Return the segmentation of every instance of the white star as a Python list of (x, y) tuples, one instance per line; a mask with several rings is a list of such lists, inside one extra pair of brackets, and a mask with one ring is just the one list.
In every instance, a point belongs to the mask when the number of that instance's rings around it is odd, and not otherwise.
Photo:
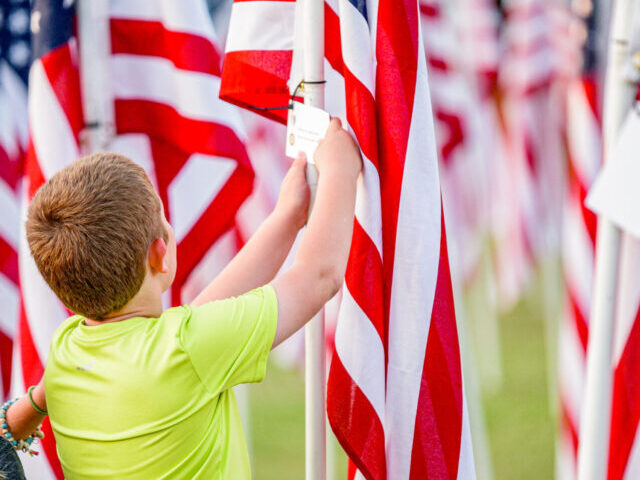
[(63, 8), (67, 9), (71, 7), (73, 5), (74, 1), (75, 0), (63, 0)]
[(29, 24), (29, 18), (27, 13), (25, 9), (17, 9), (10, 14), (8, 18), (8, 27), (12, 34), (17, 35), (23, 34), (27, 31)]
[(31, 30), (32, 34), (36, 35), (40, 32), (40, 28), (41, 12), (37, 10), (34, 10), (31, 17)]
[(8, 56), (10, 63), (17, 67), (21, 68), (26, 66), (29, 60), (30, 55), (30, 51), (28, 46), (25, 41), (21, 41), (15, 43), (10, 47), (8, 52)]

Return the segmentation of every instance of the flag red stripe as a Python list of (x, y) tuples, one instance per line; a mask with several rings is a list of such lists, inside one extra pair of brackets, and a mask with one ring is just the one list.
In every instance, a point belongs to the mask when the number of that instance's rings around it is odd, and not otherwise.
[(382, 480), (387, 478), (385, 455), (384, 431), (375, 411), (365, 396), (346, 371), (338, 355), (334, 355), (331, 364), (327, 389), (327, 410), (331, 413), (328, 418), (334, 433), (347, 454), (364, 476), (368, 479)]
[(385, 113), (377, 116), (378, 150), (380, 158), (384, 158), (379, 167), (381, 194), (382, 234), (382, 254), (384, 274), (384, 299), (386, 324), (389, 320), (389, 311), (395, 252), (398, 213), (402, 187), (402, 179), (413, 110), (417, 67), (419, 18), (418, 20), (417, 2), (408, 0), (381, 0), (379, 4), (376, 50), (377, 67), (376, 72), (376, 102), (377, 110)]
[(424, 479), (457, 478), (460, 450), (463, 409), (461, 364), (449, 267), (444, 220), (441, 216), (442, 228), (438, 274), (428, 339), (425, 355), (415, 425), (410, 478), (415, 480)]
[(382, 302), (382, 264), (378, 250), (358, 221), (355, 220), (351, 250), (349, 256), (349, 266), (346, 272), (345, 281), (349, 292), (371, 322), (380, 337), (382, 344), (386, 344), (386, 332), (384, 328), (384, 306)]
[(16, 160), (10, 159), (6, 151), (0, 142), (0, 178), (13, 190), (15, 190), (22, 175), (22, 155), (20, 155), (20, 160)]
[(255, 107), (268, 108), (288, 106), (290, 95), (287, 83), (289, 76), (292, 57), (292, 50), (284, 51), (246, 51), (230, 52), (225, 55), (220, 92), (220, 98), (235, 105), (252, 110), (270, 119), (286, 124), (287, 118), (287, 110), (256, 111)]
[(19, 282), (18, 261), (17, 253), (12, 246), (8, 244), (4, 238), (0, 235), (0, 271), (3, 274), (17, 286)]
[(4, 332), (0, 330), (0, 372), (2, 376), (3, 398), (9, 398), (11, 383), (12, 361), (13, 339)]
[(581, 212), (584, 225), (591, 241), (592, 246), (595, 248), (596, 241), (597, 223), (597, 217), (595, 213), (587, 208), (585, 204), (586, 198), (588, 191), (588, 186), (580, 182), (578, 184), (580, 203), (580, 212)]
[(45, 183), (45, 179), (39, 164), (35, 151), (31, 134), (30, 138), (25, 159), (25, 169), (24, 174), (28, 181), (28, 189), (27, 194), (28, 200), (31, 200), (39, 187)]
[(117, 18), (110, 21), (111, 31), (112, 53), (161, 57), (169, 59), (177, 68), (220, 76), (221, 70), (221, 59), (218, 51), (209, 39), (191, 33), (177, 32), (169, 30), (159, 21), (146, 21)]
[(611, 433), (610, 438), (616, 440), (610, 442), (609, 457), (608, 480), (622, 480), (626, 469), (640, 419), (640, 309), (636, 315), (624, 349), (614, 373), (613, 388)]
[[(340, 20), (338, 15), (325, 1), (325, 6), (324, 10), (325, 14), (325, 57), (335, 71), (341, 74), (344, 74), (344, 64), (342, 52), (342, 43), (340, 27)], [(345, 87), (345, 91), (349, 91)]]
[(48, 54), (40, 59), (49, 82), (55, 94), (57, 102), (60, 104), (66, 116), (68, 123), (74, 134), (74, 138), (79, 146), (79, 137), (80, 133), (84, 127), (84, 121), (80, 95), (80, 81), (75, 54), (71, 52), (71, 47), (68, 43), (48, 53)]
[[(117, 130), (119, 134), (130, 133), (144, 133), (153, 139), (161, 139), (165, 142), (170, 143), (185, 153), (190, 154), (194, 152), (225, 157), (237, 160), (241, 166), (247, 170), (251, 170), (250, 162), (243, 144), (233, 130), (227, 126), (194, 119), (183, 116), (172, 107), (168, 105), (145, 100), (133, 100), (115, 99), (115, 111)], [(173, 165), (176, 171), (182, 166)]]
[(583, 314), (579, 305), (575, 293), (571, 290), (571, 285), (567, 285), (567, 294), (570, 305), (573, 320), (583, 351), (586, 354), (588, 342), (588, 336), (589, 332), (587, 320)]
[(568, 411), (567, 406), (564, 402), (561, 402), (561, 406), (560, 419), (562, 427), (562, 430), (568, 434), (571, 441), (572, 455), (573, 455), (572, 459), (575, 463), (577, 459), (578, 445), (579, 441), (577, 427), (572, 421)]

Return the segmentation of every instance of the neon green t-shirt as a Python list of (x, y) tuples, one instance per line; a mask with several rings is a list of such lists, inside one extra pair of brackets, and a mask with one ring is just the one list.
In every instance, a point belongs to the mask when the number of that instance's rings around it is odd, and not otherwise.
[(84, 479), (235, 479), (249, 479), (251, 474), (245, 439), (232, 387), (238, 384), (261, 381), (265, 374), (267, 357), (274, 338), (277, 321), (277, 298), (272, 287), (266, 286), (238, 297), (214, 302), (198, 307), (185, 306), (168, 309), (158, 318), (136, 318), (95, 326), (86, 326), (80, 316), (71, 317), (60, 326), (53, 338), (45, 373), (45, 385), (48, 409), (57, 444), (58, 454), (67, 480)]

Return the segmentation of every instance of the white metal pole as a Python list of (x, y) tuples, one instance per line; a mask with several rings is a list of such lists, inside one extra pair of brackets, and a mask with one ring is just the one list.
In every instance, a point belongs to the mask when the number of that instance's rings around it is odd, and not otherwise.
[(88, 154), (106, 147), (114, 132), (114, 117), (113, 104), (111, 96), (109, 62), (111, 46), (110, 41), (110, 30), (108, 12), (108, 0), (77, 0), (77, 9), (80, 55), (80, 75), (83, 111), (85, 119), (85, 128), (81, 138), (83, 153)]
[[(306, 480), (326, 480), (326, 457), (325, 372), (324, 317), (322, 311), (310, 321), (305, 330), (305, 460)], [(303, 77), (306, 82), (324, 82), (324, 0), (298, 0), (303, 2)], [(324, 83), (304, 83), (305, 104), (324, 109)], [(315, 196), (318, 175), (312, 159), (307, 159), (307, 178), (311, 189), (312, 203)]]
[[(578, 456), (578, 480), (602, 480), (606, 479), (611, 412), (612, 368), (612, 344), (620, 251), (621, 232), (605, 217), (599, 215), (596, 248), (594, 292), (591, 310), (584, 406), (581, 413), (580, 440)], [(634, 103), (635, 86), (627, 80), (624, 73), (625, 67), (630, 58), (629, 40), (634, 9), (637, 3), (633, 0), (617, 0), (614, 6), (605, 87), (605, 99), (603, 123), (605, 160), (609, 161), (622, 121)]]

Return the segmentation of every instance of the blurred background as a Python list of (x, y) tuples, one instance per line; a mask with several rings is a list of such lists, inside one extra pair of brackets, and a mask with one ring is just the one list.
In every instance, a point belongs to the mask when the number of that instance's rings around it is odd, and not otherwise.
[[(595, 240), (596, 218), (584, 205), (585, 196), (601, 164), (601, 115), (607, 32), (613, 0), (420, 0), (420, 13), (438, 147), (443, 200), (465, 382), (479, 480), (575, 478), (579, 414), (582, 401)], [(21, 114), (9, 86), (22, 82), (21, 95), (26, 98), (27, 79), (32, 57), (30, 34), (34, 25), (30, 1), (2, 0), (0, 14), (0, 341), (0, 363), (5, 397), (18, 370), (14, 359), (12, 380), (12, 345), (20, 316), (17, 261), (22, 157), (29, 147), (25, 107)], [(304, 478), (304, 340), (299, 334), (281, 346), (272, 357), (265, 382), (239, 389), (256, 480)], [(173, 297), (188, 301), (217, 273), (271, 211), (290, 160), (284, 156), (285, 127), (239, 110), (239, 131), (255, 174), (254, 190), (215, 241), (184, 279)], [(232, 6), (230, 0), (208, 0), (208, 10), (215, 27), (219, 52), (223, 51)], [(329, 438), (329, 478), (346, 478), (347, 460), (334, 438)], [(327, 349), (330, 357), (338, 303), (335, 298), (326, 309)], [(116, 149), (131, 151), (135, 129), (124, 133)], [(152, 142), (147, 150), (162, 148)]]

